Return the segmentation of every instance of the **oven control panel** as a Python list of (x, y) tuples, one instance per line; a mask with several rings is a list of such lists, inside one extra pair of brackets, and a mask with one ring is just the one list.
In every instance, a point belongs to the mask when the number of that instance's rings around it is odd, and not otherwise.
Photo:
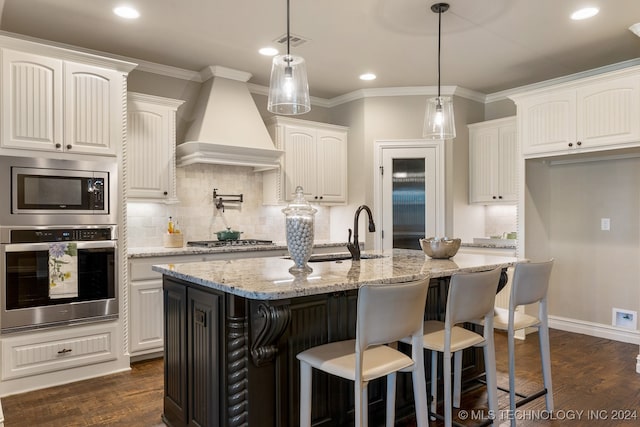
[(46, 242), (69, 241), (98, 241), (113, 240), (113, 227), (103, 227), (101, 228), (57, 229), (48, 228), (46, 229), (19, 229), (11, 230), (11, 243), (37, 243)]

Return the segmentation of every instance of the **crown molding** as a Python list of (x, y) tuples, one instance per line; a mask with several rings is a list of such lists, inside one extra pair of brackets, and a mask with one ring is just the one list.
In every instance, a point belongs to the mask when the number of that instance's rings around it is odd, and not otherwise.
[(628, 60), (572, 74), (527, 85), (501, 91), (486, 95), (486, 99), (485, 103), (489, 103), (509, 99), (511, 96), (526, 92), (542, 89), (559, 84), (566, 83), (606, 73), (640, 65), (640, 58)]

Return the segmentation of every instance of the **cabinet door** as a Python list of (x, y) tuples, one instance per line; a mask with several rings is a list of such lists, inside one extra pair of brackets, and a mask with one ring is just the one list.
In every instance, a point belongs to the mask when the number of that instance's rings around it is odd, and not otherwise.
[(169, 145), (169, 113), (168, 108), (133, 100), (128, 103), (128, 135), (127, 139), (129, 156), (129, 197), (136, 198), (167, 199), (170, 195), (170, 177), (174, 174), (173, 167), (173, 161)]
[(321, 129), (317, 133), (317, 151), (316, 151), (318, 179), (317, 192), (314, 196), (314, 200), (329, 202), (346, 202), (347, 186), (347, 140), (345, 132), (341, 132)]
[(285, 200), (292, 200), (297, 186), (302, 186), (307, 200), (312, 200), (318, 194), (317, 183), (316, 135), (316, 130), (302, 127), (292, 126), (286, 126), (284, 129), (284, 148), (285, 152), (284, 157), (284, 195)]
[(594, 84), (590, 84), (577, 90), (577, 140), (581, 142), (581, 148), (589, 148), (593, 146), (603, 146), (629, 142), (637, 142), (640, 138), (640, 76), (631, 76)]
[(497, 180), (498, 173), (497, 168), (499, 152), (499, 132), (498, 128), (487, 128), (483, 129), (472, 130), (470, 134), (470, 203), (484, 203), (494, 201), (494, 198), (498, 197)]
[(498, 174), (498, 196), (500, 201), (505, 202), (517, 202), (518, 197), (518, 152), (517, 129), (514, 123), (513, 125), (500, 126), (498, 141), (498, 166), (496, 171)]
[(521, 118), (522, 154), (530, 154), (560, 152), (570, 149), (569, 144), (575, 145), (576, 139), (576, 94), (574, 89), (560, 92), (532, 97), (522, 100), (518, 105), (518, 114)]
[(121, 131), (123, 122), (122, 93), (122, 76), (116, 71), (101, 68), (77, 63), (65, 62), (64, 66), (65, 80), (65, 138), (64, 147), (66, 151), (89, 154), (114, 155), (122, 139)]
[(164, 361), (165, 365), (164, 388), (164, 417), (174, 426), (187, 426), (187, 421), (187, 330), (186, 323), (187, 319), (186, 310), (187, 303), (186, 286), (174, 283), (170, 280), (164, 280), (163, 284), (164, 302), (164, 330), (165, 340)]
[(221, 309), (220, 296), (207, 292), (203, 292), (189, 287), (187, 291), (188, 307), (188, 335), (187, 339), (188, 367), (188, 386), (187, 391), (189, 398), (188, 425), (216, 427), (220, 425), (220, 396), (219, 392), (220, 380), (218, 368), (222, 362), (219, 356), (220, 350), (218, 346), (221, 340), (220, 333), (220, 317)]
[(135, 307), (135, 310), (131, 310), (130, 349), (131, 353), (157, 351), (161, 351), (163, 346), (163, 330), (162, 313), (163, 299), (162, 282), (158, 279), (153, 281), (131, 282), (131, 307)]
[(44, 150), (53, 151), (62, 149), (63, 136), (62, 69), (62, 61), (32, 54), (2, 49), (2, 131), (1, 146), (9, 148)]

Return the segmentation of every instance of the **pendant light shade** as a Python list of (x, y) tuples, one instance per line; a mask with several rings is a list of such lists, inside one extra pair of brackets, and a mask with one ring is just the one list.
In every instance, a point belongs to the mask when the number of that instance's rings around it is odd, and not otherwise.
[(301, 56), (290, 55), (290, 1), (287, 0), (287, 55), (279, 55), (273, 58), (267, 109), (273, 113), (283, 115), (294, 115), (303, 114), (309, 112), (311, 108), (305, 60)]
[(423, 137), (429, 139), (435, 139), (439, 140), (452, 139), (456, 137), (453, 103), (451, 98), (441, 96), (440, 74), (441, 28), (441, 14), (449, 9), (449, 4), (445, 3), (436, 3), (430, 7), (434, 13), (438, 13), (438, 96), (427, 100), (423, 132)]
[(268, 110), (273, 113), (284, 115), (294, 115), (307, 113), (311, 110), (310, 101), (305, 60), (301, 57), (287, 54), (274, 57), (272, 65), (268, 101)]

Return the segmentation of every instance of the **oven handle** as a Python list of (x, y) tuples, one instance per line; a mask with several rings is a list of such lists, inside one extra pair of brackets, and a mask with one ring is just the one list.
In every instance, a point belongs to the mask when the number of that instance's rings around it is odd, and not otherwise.
[[(50, 243), (18, 243), (16, 244), (8, 244), (2, 245), (4, 248), (4, 252), (16, 252), (39, 251), (48, 251)], [(117, 248), (117, 241), (111, 240), (106, 241), (74, 241), (77, 245), (77, 249), (87, 249), (110, 248)]]

